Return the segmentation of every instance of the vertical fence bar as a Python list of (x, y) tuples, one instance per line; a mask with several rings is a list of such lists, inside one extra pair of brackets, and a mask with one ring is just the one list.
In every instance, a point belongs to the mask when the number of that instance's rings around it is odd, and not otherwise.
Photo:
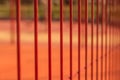
[(35, 56), (34, 54), (35, 58), (34, 56), (35, 60), (35, 80), (38, 80), (38, 0), (34, 0), (34, 50), (35, 48), (34, 52)]
[(99, 51), (98, 46), (98, 38), (99, 34), (98, 36), (98, 31), (99, 27), (98, 29), (99, 25), (98, 27), (99, 23), (99, 0), (97, 0), (97, 5), (96, 18), (97, 22), (96, 31), (96, 80), (98, 80), (98, 68), (99, 70), (98, 66), (99, 68), (98, 63), (99, 65), (98, 56), (99, 52), (98, 49)]
[[(116, 80), (118, 80), (118, 76), (117, 69), (118, 65), (116, 64), (118, 64), (117, 57), (118, 59), (117, 55), (117, 51), (115, 51), (115, 60), (116, 58), (115, 63), (115, 70)], [(118, 40), (117, 35), (117, 29), (115, 27), (115, 39), (116, 39), (115, 43), (115, 47), (118, 47), (117, 46), (117, 38)], [(117, 49), (118, 48), (116, 48), (116, 49)]]
[[(118, 45), (120, 45), (120, 26), (118, 29), (118, 42), (119, 40)], [(118, 70), (120, 70), (120, 63), (118, 66)], [(119, 54), (119, 59), (118, 57), (119, 60), (117, 61), (120, 61), (120, 53), (117, 54)], [(120, 52), (120, 46), (119, 48), (119, 52)], [(120, 78), (120, 76), (118, 76), (119, 80)], [(120, 75), (120, 73), (118, 74)]]
[[(114, 54), (113, 67), (114, 69), (113, 74), (114, 80), (116, 80), (116, 74), (115, 76), (116, 69), (115, 71), (116, 67), (116, 61), (115, 54), (116, 56), (115, 52)], [(115, 36), (115, 25), (114, 23), (114, 27), (113, 34), (114, 39), (113, 46), (114, 44), (113, 49), (113, 53), (114, 51), (116, 39)]]
[[(116, 59), (116, 80), (118, 80), (118, 71), (117, 73), (118, 67), (118, 63), (119, 65), (118, 60), (118, 52), (116, 50), (116, 57), (115, 55)], [(118, 25), (116, 25), (116, 32), (115, 30), (116, 34), (116, 45), (118, 51)]]
[(73, 18), (72, 12), (73, 8), (72, 10), (73, 5), (71, 4), (73, 4), (73, 0), (70, 0), (70, 80), (72, 80), (72, 65), (73, 67), (72, 62), (72, 21), (73, 23), (72, 18), (73, 20), (72, 16)]
[(89, 79), (88, 78), (87, 75), (88, 70), (87, 63), (88, 65), (87, 59), (88, 61), (87, 57), (88, 59), (88, 50), (87, 41), (88, 37), (87, 39), (87, 34), (88, 28), (87, 30), (88, 24), (88, 0), (85, 0), (85, 80)]
[(81, 65), (81, 57), (80, 59), (81, 55), (81, 51), (80, 53), (81, 47), (81, 0), (78, 0), (78, 80), (80, 80), (81, 76), (80, 75), (81, 71), (80, 73)]
[(21, 54), (20, 49), (20, 18), (21, 20), (20, 16), (21, 18), (20, 11), (20, 0), (16, 0), (16, 27), (17, 25), (16, 30), (17, 36), (16, 34), (17, 40), (17, 44), (16, 42), (17, 46), (17, 80), (21, 80), (21, 68), (20, 65), (21, 67), (20, 63), (21, 65), (20, 58), (20, 52)]
[[(113, 59), (112, 59), (112, 68), (113, 68), (112, 70), (113, 70), (112, 75), (113, 76), (112, 80), (114, 80), (116, 78), (114, 77), (114, 73), (115, 71), (114, 71), (114, 61), (115, 61), (115, 57), (114, 57), (115, 54), (113, 55)], [(115, 42), (115, 37), (114, 37), (114, 25), (113, 25), (113, 30), (112, 31), (113, 31), (112, 33), (113, 34), (112, 37), (113, 37), (113, 45), (112, 45), (113, 47), (112, 46), (113, 50), (114, 50), (114, 42)], [(114, 9), (114, 4), (113, 4), (113, 9)], [(112, 51), (112, 53), (115, 51)], [(114, 0), (113, 1), (114, 2)], [(113, 23), (114, 24), (114, 23)]]
[(107, 43), (108, 37), (107, 39), (108, 35), (107, 32), (108, 34), (108, 24), (107, 26), (108, 22), (107, 24), (108, 14), (107, 16), (108, 13), (107, 12), (108, 8), (107, 10), (108, 2), (108, 0), (106, 0), (105, 9), (105, 21), (106, 19), (105, 23), (106, 21), (105, 26), (105, 80), (107, 80), (107, 69), (108, 59), (107, 61), (108, 57), (107, 59), (108, 55), (107, 52), (108, 48), (107, 45), (108, 47)]
[(111, 45), (111, 32), (112, 28), (111, 23), (111, 0), (110, 0), (109, 5), (109, 27), (110, 25), (109, 30), (109, 76), (108, 80), (111, 80), (111, 48), (112, 50)]
[(15, 38), (14, 31), (14, 26), (15, 28), (14, 23), (14, 0), (10, 0), (10, 19), (11, 17), (10, 24), (11, 22), (10, 28), (11, 26), (10, 30), (11, 40), (11, 44), (15, 43), (14, 42), (14, 36)]
[(93, 80), (93, 68), (94, 70), (93, 61), (93, 55), (94, 57), (93, 50), (94, 50), (93, 47), (93, 31), (94, 19), (94, 0), (91, 0), (91, 17), (92, 21), (91, 26), (91, 80)]
[(103, 80), (103, 26), (104, 22), (103, 24), (104, 20), (104, 15), (103, 17), (104, 13), (103, 14), (104, 10), (104, 0), (102, 0), (102, 6), (101, 4), (102, 8), (101, 6), (102, 10), (102, 18), (101, 31), (101, 59), (102, 57), (101, 62), (101, 80)]
[(63, 80), (63, 0), (60, 0), (60, 80)]
[[(112, 42), (111, 47), (113, 51), (113, 38), (114, 40), (113, 35), (113, 29), (114, 25), (113, 27), (113, 21), (110, 22), (112, 23), (111, 36), (112, 41), (110, 42)], [(112, 70), (111, 75), (111, 80), (113, 80), (113, 58), (112, 56), (111, 63), (111, 72)], [(111, 9), (112, 11), (113, 9), (113, 1), (115, 0), (112, 0), (111, 3)], [(112, 18), (113, 12), (111, 11), (111, 19), (112, 21)], [(111, 52), (113, 52), (112, 50)], [(112, 53), (112, 55), (113, 55), (113, 54)]]
[(51, 49), (51, 26), (52, 18), (51, 14), (52, 16), (51, 8), (52, 10), (52, 5), (51, 4), (52, 0), (48, 0), (48, 64), (49, 62), (48, 66), (48, 70), (49, 70), (48, 74), (49, 78), (48, 76), (49, 80), (52, 80), (52, 63), (51, 56), (52, 58)]

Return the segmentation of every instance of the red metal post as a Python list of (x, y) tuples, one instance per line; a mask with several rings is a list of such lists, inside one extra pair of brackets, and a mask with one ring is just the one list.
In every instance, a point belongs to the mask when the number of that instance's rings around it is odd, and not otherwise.
[(60, 0), (60, 80), (63, 80), (63, 0)]
[(35, 59), (34, 57), (35, 61), (35, 80), (38, 80), (38, 0), (34, 0), (34, 47), (35, 51), (34, 49)]
[(81, 76), (80, 75), (81, 71), (80, 73), (81, 65), (81, 57), (80, 59), (81, 55), (81, 51), (80, 53), (81, 47), (81, 0), (78, 0), (78, 80), (80, 80)]
[(87, 57), (88, 59), (88, 50), (87, 41), (88, 37), (87, 39), (87, 34), (88, 28), (87, 30), (88, 24), (88, 0), (85, 0), (85, 80), (89, 79), (88, 78), (87, 75), (88, 70), (87, 63), (88, 65), (87, 59), (88, 61)]
[(15, 25), (14, 24), (14, 0), (10, 0), (10, 19), (11, 17), (10, 24), (11, 22), (10, 27), (11, 27), (10, 30), (11, 34), (10, 32), (11, 38), (11, 44), (14, 43), (15, 34), (14, 36), (15, 33), (14, 32), (15, 27), (14, 29)]
[[(118, 62), (117, 61), (117, 51), (115, 51), (114, 55), (115, 53), (115, 63), (114, 61), (115, 65), (114, 64), (115, 68), (115, 74), (114, 72), (115, 76), (115, 80), (119, 80), (116, 78), (118, 78), (117, 67)], [(115, 35), (114, 33), (115, 37), (115, 47), (118, 47), (117, 46), (117, 38), (118, 40), (117, 36), (117, 32), (116, 23), (115, 25)], [(116, 49), (117, 49), (118, 48), (116, 48)]]
[(109, 75), (108, 79), (111, 80), (111, 55), (112, 57), (111, 52), (111, 48), (112, 50), (111, 45), (111, 33), (112, 29), (111, 22), (111, 0), (110, 0), (109, 7), (109, 27), (110, 25), (109, 30)]
[(98, 69), (99, 65), (98, 67), (99, 62), (98, 59), (99, 52), (98, 49), (99, 51), (98, 46), (98, 35), (99, 37), (98, 31), (99, 27), (98, 29), (99, 25), (98, 27), (99, 23), (99, 0), (97, 0), (97, 5), (96, 18), (97, 22), (96, 31), (96, 80), (98, 80), (98, 74), (99, 72), (98, 71), (99, 67)]
[(72, 26), (73, 28), (72, 24), (73, 22), (72, 19), (73, 19), (72, 16), (73, 18), (72, 13), (73, 1), (74, 0), (70, 0), (70, 80), (72, 80), (72, 65), (73, 67), (72, 62)]
[(17, 36), (16, 34), (17, 40), (17, 44), (16, 42), (17, 46), (17, 80), (21, 80), (21, 67), (20, 63), (21, 65), (20, 58), (20, 21), (21, 17), (20, 12), (20, 0), (16, 0), (16, 27), (17, 25), (16, 30)]
[(51, 49), (51, 26), (52, 18), (51, 14), (52, 16), (51, 8), (52, 10), (52, 5), (51, 4), (52, 0), (48, 0), (48, 71), (49, 69), (48, 75), (48, 79), (51, 80), (52, 80), (52, 63), (51, 56), (52, 58)]
[(94, 0), (91, 0), (91, 20), (92, 18), (91, 22), (92, 20), (91, 25), (91, 80), (93, 80), (93, 68), (94, 70), (93, 61), (93, 55), (94, 57), (93, 49), (94, 51), (93, 46), (93, 32), (94, 20)]
[[(112, 66), (111, 66), (112, 72), (111, 75), (112, 75), (111, 80), (114, 80), (114, 56), (113, 56), (114, 54), (112, 54)], [(112, 24), (112, 53), (113, 53), (113, 50), (114, 50), (114, 24)], [(112, 9), (114, 9), (114, 0), (112, 0)], [(114, 23), (112, 22), (112, 23)], [(113, 20), (112, 21), (113, 21)]]
[(108, 48), (107, 45), (108, 47), (107, 43), (108, 37), (107, 39), (108, 35), (107, 32), (108, 34), (108, 22), (107, 24), (108, 18), (108, 11), (107, 13), (108, 7), (108, 0), (106, 0), (105, 9), (105, 21), (106, 19), (105, 28), (105, 80), (107, 80), (107, 66), (108, 62), (107, 58), (108, 56), (107, 52)]
[[(114, 27), (113, 25), (112, 22), (113, 24), (112, 19), (112, 15), (113, 5), (113, 1), (115, 0), (111, 0), (111, 25), (112, 23), (111, 31), (111, 51), (113, 49), (113, 29)], [(113, 56), (113, 51), (110, 52), (112, 53), (111, 56), (111, 80), (113, 80), (113, 58), (112, 54)]]
[(101, 62), (101, 80), (103, 80), (103, 30), (104, 18), (104, 0), (102, 0), (102, 6), (101, 4), (102, 8), (101, 6), (102, 10), (102, 19), (101, 32), (101, 59), (102, 57)]
[[(116, 57), (115, 55), (116, 59), (116, 66), (115, 64), (116, 68), (116, 73), (115, 71), (116, 75), (116, 80), (118, 80), (118, 71), (117, 73), (118, 69), (118, 63), (119, 65), (118, 60), (118, 52), (116, 52)], [(115, 33), (116, 31), (115, 37), (116, 35), (116, 46), (115, 47), (119, 46), (118, 45), (118, 29), (116, 25), (116, 29)], [(117, 47), (116, 49), (118, 49)]]

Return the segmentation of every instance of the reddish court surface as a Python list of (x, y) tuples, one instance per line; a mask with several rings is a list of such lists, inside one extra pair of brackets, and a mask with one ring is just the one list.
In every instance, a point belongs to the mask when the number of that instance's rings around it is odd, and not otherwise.
[[(17, 57), (16, 50), (16, 45), (15, 43), (11, 44), (10, 41), (10, 35), (11, 37), (10, 30), (10, 22), (8, 21), (0, 21), (0, 80), (16, 80), (17, 78), (17, 63), (16, 55)], [(33, 33), (33, 26), (34, 26), (32, 21), (22, 21), (21, 24), (21, 64), (22, 72), (21, 70), (22, 76), (22, 80), (34, 80), (34, 46), (33, 42), (34, 38)], [(39, 34), (39, 57), (38, 55), (39, 61), (39, 80), (48, 80), (48, 53), (47, 34), (48, 36), (47, 29), (47, 24), (43, 22), (44, 23), (39, 23)], [(60, 78), (59, 69), (60, 71), (60, 59), (59, 34), (59, 22), (52, 22), (52, 74), (53, 80), (59, 80)], [(64, 22), (64, 80), (69, 80), (69, 22)], [(73, 76), (74, 80), (77, 80), (77, 58), (78, 53), (77, 44), (77, 22), (73, 23)], [(85, 58), (84, 37), (84, 24), (82, 24), (81, 29), (81, 80), (84, 80), (85, 72), (85, 61), (84, 56)], [(89, 23), (88, 28), (88, 69), (88, 80), (90, 80), (91, 58), (91, 42), (91, 27)], [(94, 35), (94, 71), (94, 75), (96, 75), (96, 45), (96, 35)], [(100, 50), (101, 38), (99, 37), (99, 60), (98, 58), (99, 62), (101, 58)], [(116, 48), (114, 53), (119, 53), (118, 51), (120, 48)], [(94, 34), (96, 33), (96, 27), (94, 27)], [(119, 43), (120, 42), (116, 42), (112, 45), (116, 46), (115, 45)], [(100, 61), (99, 63), (99, 74), (100, 72)], [(99, 28), (99, 36), (100, 36), (101, 31)], [(115, 36), (116, 36), (117, 32), (116, 34), (112, 34)], [(109, 71), (108, 72), (109, 74)], [(95, 76), (94, 77), (95, 79)], [(100, 80), (100, 77), (99, 78)]]

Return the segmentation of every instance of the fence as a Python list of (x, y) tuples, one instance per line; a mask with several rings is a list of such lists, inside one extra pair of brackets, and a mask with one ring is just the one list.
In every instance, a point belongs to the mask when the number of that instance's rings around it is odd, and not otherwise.
[[(59, 70), (56, 72), (59, 72), (59, 76), (60, 80), (95, 80), (118, 80), (120, 79), (119, 74), (120, 76), (119, 69), (120, 71), (119, 64), (119, 59), (120, 53), (119, 55), (120, 43), (120, 29), (119, 25), (112, 24), (115, 23), (112, 19), (113, 17), (112, 11), (115, 7), (115, 4), (111, 4), (118, 0), (78, 0), (77, 3), (77, 12), (78, 10), (77, 19), (77, 33), (78, 31), (77, 38), (77, 70), (75, 73), (74, 68), (74, 63), (73, 56), (75, 53), (73, 49), (74, 45), (73, 38), (74, 40), (74, 36), (73, 27), (74, 29), (73, 20), (73, 0), (69, 0), (69, 28), (66, 29), (69, 29), (69, 59), (68, 57), (69, 63), (69, 73), (66, 78), (64, 75), (65, 70), (64, 67), (64, 40), (63, 42), (64, 36), (64, 13), (63, 15), (64, 7), (63, 0), (59, 0), (60, 6), (60, 26), (59, 30), (60, 32), (59, 36), (60, 41), (59, 46), (60, 50), (59, 61), (56, 63), (59, 63)], [(41, 71), (39, 71), (39, 65), (43, 65), (39, 63), (39, 58), (38, 56), (42, 53), (38, 51), (40, 43), (39, 45), (38, 35), (39, 37), (38, 25), (40, 21), (39, 18), (38, 4), (38, 0), (34, 0), (34, 51), (34, 80), (40, 80), (42, 79), (38, 76), (41, 75)], [(20, 39), (21, 33), (20, 29), (21, 25), (21, 7), (20, 0), (16, 0), (16, 38), (17, 56), (17, 80), (21, 80), (22, 71), (21, 64), (21, 58), (22, 60), (21, 53), (21, 37)], [(48, 69), (48, 80), (53, 80), (53, 70), (52, 63), (53, 59), (52, 52), (52, 41), (52, 0), (48, 0), (47, 3), (48, 9), (47, 13), (48, 19), (47, 18), (48, 24), (48, 28), (47, 26), (48, 34), (48, 40), (47, 44), (48, 48), (48, 65), (47, 63)], [(13, 1), (11, 0), (11, 28), (11, 40), (14, 45), (14, 35), (15, 37), (14, 30), (15, 28), (13, 28), (14, 23), (13, 16), (14, 11), (13, 10)], [(83, 27), (85, 32), (84, 33), (83, 31), (84, 35), (82, 33)], [(84, 40), (84, 44), (80, 41)], [(84, 56), (82, 56), (82, 53), (84, 53)], [(81, 64), (85, 64), (82, 67)], [(82, 11), (83, 7), (85, 9)], [(85, 73), (83, 75), (82, 71), (83, 72)], [(90, 8), (90, 12), (89, 14), (89, 10)], [(39, 38), (42, 39), (42, 38), (43, 37)], [(84, 52), (81, 51), (85, 50), (84, 51)], [(84, 18), (83, 20), (81, 19)], [(89, 42), (90, 39), (90, 44)]]

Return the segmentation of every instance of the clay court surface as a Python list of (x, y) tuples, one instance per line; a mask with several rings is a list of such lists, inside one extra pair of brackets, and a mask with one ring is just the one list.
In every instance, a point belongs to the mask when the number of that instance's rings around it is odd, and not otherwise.
[[(14, 41), (15, 41), (13, 44), (10, 43), (11, 39), (11, 34), (10, 28), (11, 24), (10, 21), (5, 20), (1, 20), (3, 21), (0, 21), (0, 80), (16, 80), (17, 78), (17, 62), (16, 44), (16, 37), (14, 37)], [(33, 33), (34, 29), (34, 25), (32, 21), (22, 21), (21, 24), (21, 70), (22, 80), (34, 80), (34, 35)], [(47, 23), (43, 22), (41, 23), (39, 23), (38, 35), (39, 39), (39, 52), (38, 56), (39, 62), (39, 80), (48, 80), (48, 46), (47, 41), (48, 43)], [(53, 80), (59, 80), (60, 78), (60, 41), (59, 34), (59, 22), (52, 22), (52, 76)], [(69, 22), (64, 22), (64, 27), (63, 25), (64, 33), (64, 80), (69, 80)], [(77, 23), (75, 21), (73, 24), (73, 74), (74, 80), (77, 80), (77, 74), (78, 68), (77, 70), (78, 58), (78, 43), (77, 45), (78, 41)], [(85, 34), (84, 35), (85, 29), (84, 24), (82, 24), (81, 27), (81, 80), (84, 80), (85, 72), (85, 50), (84, 46), (85, 40), (84, 42), (85, 36), (84, 38)], [(88, 67), (88, 79), (90, 80), (91, 61), (91, 27), (89, 23), (88, 26)], [(94, 26), (94, 68), (94, 74), (95, 76), (96, 68), (96, 33), (96, 23)], [(99, 31), (99, 60), (99, 76), (100, 74), (100, 70), (101, 50), (101, 37), (100, 39), (101, 33), (101, 26), (100, 24)], [(118, 44), (118, 42), (117, 42), (112, 45), (114, 45)], [(109, 47), (109, 43), (107, 46)], [(118, 51), (115, 52), (119, 53)], [(113, 34), (114, 36), (116, 35), (114, 34)], [(105, 48), (105, 43), (104, 46)]]

